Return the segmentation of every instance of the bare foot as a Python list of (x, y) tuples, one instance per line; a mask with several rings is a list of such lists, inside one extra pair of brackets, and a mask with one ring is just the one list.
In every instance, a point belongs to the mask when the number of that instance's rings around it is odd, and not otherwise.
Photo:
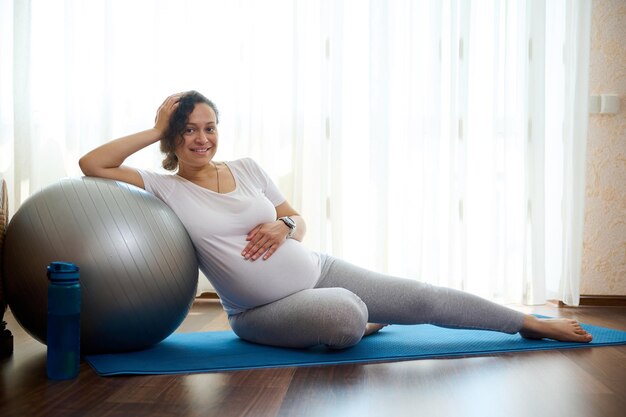
[(592, 341), (592, 335), (583, 329), (577, 321), (570, 319), (540, 319), (534, 316), (529, 315), (525, 317), (523, 326), (519, 333), (522, 337), (530, 339), (538, 339), (547, 338), (565, 342), (576, 342), (587, 343)]
[(386, 324), (371, 323), (367, 323), (365, 331), (363, 337), (376, 333), (388, 325)]

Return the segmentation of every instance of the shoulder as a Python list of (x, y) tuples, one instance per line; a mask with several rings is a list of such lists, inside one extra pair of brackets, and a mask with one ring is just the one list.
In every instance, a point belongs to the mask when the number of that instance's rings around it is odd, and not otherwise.
[(256, 161), (251, 158), (243, 158), (228, 163), (234, 168), (234, 169), (240, 177), (245, 178), (246, 182), (262, 190), (266, 197), (276, 206), (285, 201), (284, 197), (270, 176)]
[(227, 162), (230, 167), (234, 168), (248, 176), (257, 177), (266, 177), (266, 173), (258, 163), (252, 158), (247, 157)]
[(142, 177), (144, 181), (147, 179), (151, 181), (163, 182), (167, 182), (176, 181), (179, 177), (174, 174), (165, 173), (161, 173), (149, 170), (141, 169), (137, 169), (137, 171)]
[(252, 170), (260, 170), (261, 168), (259, 164), (253, 159), (249, 157), (244, 157), (246, 158), (242, 158), (235, 160), (227, 162), (228, 165), (235, 166), (245, 169)]
[(174, 184), (178, 182), (181, 179), (177, 175), (160, 173), (148, 170), (137, 169), (137, 171), (143, 179), (146, 191), (150, 192), (162, 198), (164, 198), (168, 196), (174, 187)]

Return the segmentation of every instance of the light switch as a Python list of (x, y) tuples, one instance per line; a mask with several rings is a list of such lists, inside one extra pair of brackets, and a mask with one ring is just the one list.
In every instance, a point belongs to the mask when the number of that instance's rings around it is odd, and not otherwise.
[(616, 94), (602, 94), (600, 97), (600, 114), (616, 114), (619, 112), (620, 104), (620, 97)]

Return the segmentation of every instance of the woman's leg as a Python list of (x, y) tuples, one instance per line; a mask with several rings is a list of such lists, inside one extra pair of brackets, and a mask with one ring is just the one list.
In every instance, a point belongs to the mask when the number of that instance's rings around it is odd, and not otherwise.
[(365, 333), (368, 314), (367, 307), (356, 295), (343, 288), (321, 288), (304, 290), (274, 302), (229, 317), (230, 324), (234, 332), (241, 338), (251, 342), (282, 347), (305, 348), (323, 344), (336, 349), (346, 348), (357, 344)]
[(322, 255), (322, 274), (316, 288), (335, 287), (345, 288), (357, 295), (366, 305), (369, 313), (368, 320), (375, 323), (404, 324), (417, 324), (426, 323), (444, 327), (479, 329), (513, 333), (519, 332), (524, 338), (550, 338), (561, 341), (591, 342), (592, 338), (575, 320), (561, 319), (541, 320), (533, 316), (524, 314), (470, 294), (464, 292), (443, 287), (438, 287), (412, 280), (393, 277), (367, 270), (350, 264), (342, 260)]
[(402, 324), (431, 324), (444, 327), (484, 329), (510, 333), (515, 333), (522, 329), (524, 321), (524, 314), (465, 292), (443, 287), (439, 287), (409, 279), (393, 277), (361, 268), (329, 256), (322, 256), (322, 274), (316, 288), (342, 287), (357, 295), (367, 306), (369, 314), (368, 321), (375, 323)]

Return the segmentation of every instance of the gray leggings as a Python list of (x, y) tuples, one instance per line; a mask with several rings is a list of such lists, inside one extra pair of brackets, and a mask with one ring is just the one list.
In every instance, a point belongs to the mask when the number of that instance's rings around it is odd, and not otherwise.
[(374, 272), (352, 265), (342, 260), (321, 254), (322, 269), (321, 276), (314, 288), (301, 291), (276, 301), (229, 317), (230, 326), (240, 338), (255, 343), (283, 347), (306, 348), (322, 344), (335, 349), (347, 348), (358, 343), (363, 336), (367, 323), (404, 324), (431, 324), (443, 327), (479, 329), (515, 333), (521, 330), (524, 318), (523, 314), (479, 297), (457, 290), (434, 286), (409, 279), (397, 278)]

